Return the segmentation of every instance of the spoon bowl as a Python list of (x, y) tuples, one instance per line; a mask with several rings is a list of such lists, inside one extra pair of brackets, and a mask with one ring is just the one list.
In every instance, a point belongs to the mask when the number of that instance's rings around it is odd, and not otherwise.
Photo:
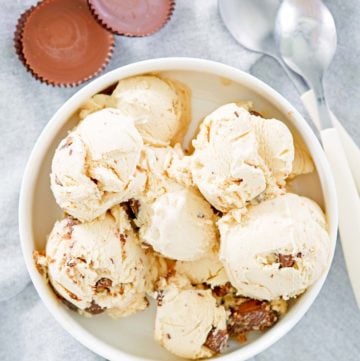
[(273, 56), (277, 56), (276, 44), (273, 35), (276, 15), (279, 5), (279, 0), (273, 0), (220, 0), (218, 1), (220, 14), (225, 24), (229, 31), (238, 42), (248, 49), (254, 51)]
[(288, 66), (294, 71), (305, 78), (306, 81), (314, 87), (318, 87), (317, 83), (322, 81), (323, 75), (330, 64), (335, 53), (337, 42), (336, 28), (333, 17), (327, 7), (319, 0), (285, 0), (280, 7), (277, 16), (275, 31), (275, 38), (278, 43), (281, 55)]

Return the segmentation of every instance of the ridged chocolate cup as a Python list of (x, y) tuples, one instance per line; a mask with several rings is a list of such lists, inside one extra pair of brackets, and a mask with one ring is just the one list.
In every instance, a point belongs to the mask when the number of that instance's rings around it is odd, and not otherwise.
[(24, 23), (26, 19), (35, 7), (33, 6), (22, 13), (18, 19), (16, 27), (14, 34), (13, 41), (15, 52), (17, 56), (21, 63), (25, 66), (26, 70), (32, 74), (33, 76), (37, 78), (36, 73), (35, 75), (27, 65), (23, 54), (23, 50), (21, 38), (23, 29)]
[(88, 7), (86, 0), (44, 0), (39, 3), (20, 20), (20, 32), (15, 35), (16, 43), (15, 49), (19, 49), (20, 56), (27, 67), (36, 78), (47, 84), (66, 87), (76, 86), (93, 77), (103, 70), (110, 60), (114, 46), (114, 36), (98, 24)]
[(141, 37), (148, 36), (155, 33), (165, 26), (172, 16), (175, 6), (175, 0), (88, 0), (88, 4), (93, 14), (101, 25), (114, 34), (129, 37)]

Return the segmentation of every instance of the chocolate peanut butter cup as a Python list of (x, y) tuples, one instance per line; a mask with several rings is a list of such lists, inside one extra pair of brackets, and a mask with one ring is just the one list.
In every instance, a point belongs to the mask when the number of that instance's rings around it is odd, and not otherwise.
[(169, 20), (173, 12), (175, 5), (175, 0), (87, 0), (90, 8), (94, 15), (103, 26), (113, 33), (126, 36), (139, 37), (150, 35), (161, 29)]
[(111, 57), (114, 45), (114, 37), (95, 20), (85, 0), (44, 0), (23, 17), (20, 34), (16, 35), (18, 46), (21, 50), (21, 56), (26, 65), (36, 77), (45, 83), (60, 86), (75, 86), (97, 75), (106, 65)]

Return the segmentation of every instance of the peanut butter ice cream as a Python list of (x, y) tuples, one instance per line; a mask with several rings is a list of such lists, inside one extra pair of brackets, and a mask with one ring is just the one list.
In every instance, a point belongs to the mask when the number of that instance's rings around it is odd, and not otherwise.
[(125, 117), (116, 109), (107, 108), (89, 115), (64, 139), (60, 143), (55, 153), (52, 163), (52, 169), (50, 177), (52, 191), (59, 206), (69, 214), (82, 221), (90, 221), (101, 215), (108, 209), (114, 205), (132, 198), (143, 189), (145, 181), (145, 175), (135, 171), (140, 158), (143, 141), (132, 120)]
[(225, 346), (228, 338), (228, 334), (226, 326), (226, 313), (224, 307), (218, 305), (210, 290), (184, 289), (180, 289), (170, 283), (167, 288), (159, 291), (157, 302), (158, 303), (155, 324), (155, 340), (172, 353), (180, 357), (191, 359), (207, 358), (218, 354)]
[(176, 272), (185, 277), (189, 280), (191, 284), (196, 285), (207, 284), (212, 288), (224, 285), (228, 282), (228, 278), (223, 266), (223, 265), (220, 261), (217, 253), (210, 253), (206, 257), (195, 261), (177, 261), (175, 268)]
[(302, 293), (318, 279), (325, 270), (329, 262), (330, 252), (330, 242), (324, 214), (318, 205), (310, 199), (293, 194), (289, 193), (265, 201), (257, 205), (251, 206), (240, 222), (234, 219), (230, 213), (222, 218), (219, 222), (219, 226), (221, 237), (220, 259), (224, 265), (227, 274), (231, 283), (241, 295), (261, 300), (271, 300), (282, 298), (286, 300)]
[(144, 140), (145, 143), (158, 146), (164, 146), (181, 142), (183, 136), (186, 131), (190, 118), (190, 106), (189, 89), (178, 81), (172, 80), (155, 75), (143, 75), (120, 80), (112, 95), (116, 102), (116, 105), (122, 112), (136, 121), (136, 126)]
[(227, 212), (235, 208), (240, 209), (256, 198), (259, 200), (282, 193), (283, 191), (280, 187), (284, 185), (285, 180), (291, 171), (294, 158), (294, 149), (292, 135), (284, 123), (274, 119), (265, 119), (251, 114), (244, 108), (233, 103), (222, 106), (206, 117), (200, 127), (200, 131), (193, 143), (195, 150), (192, 156), (191, 170), (194, 181), (206, 199), (217, 209), (222, 212)]
[(192, 261), (201, 259), (212, 253), (217, 244), (217, 231), (215, 225), (215, 216), (209, 204), (194, 190), (184, 188), (174, 191), (168, 192), (156, 199), (155, 202), (148, 206), (147, 217), (144, 221), (140, 229), (140, 236), (143, 241), (152, 246), (154, 250), (166, 257), (177, 260)]
[(38, 265), (45, 268), (50, 283), (58, 295), (73, 308), (77, 309), (80, 313), (93, 314), (105, 312), (115, 318), (127, 316), (144, 309), (148, 306), (145, 292), (152, 292), (159, 270), (157, 261), (150, 253), (146, 253), (141, 247), (137, 238), (131, 227), (124, 210), (120, 207), (116, 206), (94, 221), (82, 223), (70, 217), (56, 222), (47, 242), (45, 256), (36, 256)]

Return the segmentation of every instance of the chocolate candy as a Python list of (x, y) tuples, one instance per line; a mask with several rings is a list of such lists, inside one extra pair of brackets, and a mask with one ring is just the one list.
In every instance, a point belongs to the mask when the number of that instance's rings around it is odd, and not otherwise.
[(77, 85), (97, 75), (106, 65), (111, 57), (114, 44), (114, 37), (95, 20), (85, 0), (46, 0), (39, 3), (20, 18), (15, 36), (16, 49), (19, 57), (36, 77), (45, 83), (62, 86), (72, 86)]
[(93, 13), (100, 23), (110, 31), (118, 35), (133, 36), (138, 36), (138, 37), (150, 35), (159, 30), (167, 23), (173, 13), (175, 2), (171, 0), (88, 0), (89, 5)]

